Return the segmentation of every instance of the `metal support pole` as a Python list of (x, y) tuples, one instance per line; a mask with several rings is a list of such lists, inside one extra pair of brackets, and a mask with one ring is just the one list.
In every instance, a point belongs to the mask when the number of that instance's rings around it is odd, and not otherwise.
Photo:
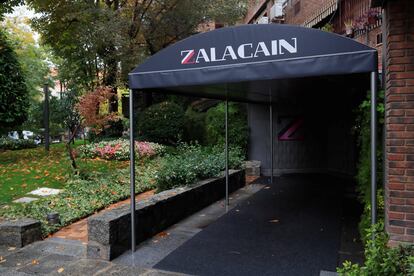
[(130, 191), (131, 199), (130, 197), (131, 217), (131, 249), (132, 253), (135, 252), (136, 243), (135, 220), (135, 157), (134, 134), (134, 118), (133, 91), (132, 88), (129, 92), (129, 109), (130, 131)]
[(47, 151), (48, 153), (50, 146), (50, 140), (49, 121), (49, 112), (50, 114), (49, 105), (49, 90), (48, 85), (46, 82), (44, 85), (44, 98), (45, 96), (44, 103), (44, 127), (45, 151)]
[(229, 154), (228, 145), (228, 101), (226, 97), (225, 106), (225, 168), (226, 188), (226, 212), (228, 211), (229, 203), (229, 177), (228, 158)]
[(376, 223), (376, 194), (376, 179), (377, 169), (376, 148), (376, 122), (377, 118), (376, 113), (376, 108), (377, 86), (377, 72), (372, 72), (371, 75), (371, 223), (374, 224)]
[(271, 179), (270, 183), (273, 184), (273, 174), (274, 174), (273, 170), (274, 166), (273, 161), (273, 111), (272, 102), (270, 102), (269, 109), (269, 121), (270, 123), (269, 128), (270, 138), (270, 155), (271, 173)]

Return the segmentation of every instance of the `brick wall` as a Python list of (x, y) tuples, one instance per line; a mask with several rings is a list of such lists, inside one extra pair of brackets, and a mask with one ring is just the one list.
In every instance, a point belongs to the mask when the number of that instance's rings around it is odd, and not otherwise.
[(257, 17), (264, 13), (265, 13), (268, 17), (270, 13), (270, 9), (273, 5), (275, 1), (273, 0), (249, 0), (248, 5), (248, 10), (246, 15), (243, 21), (244, 21), (245, 24), (250, 24), (257, 19)]
[(386, 175), (385, 191), (386, 195), (386, 228), (390, 236), (390, 244), (393, 245), (402, 242), (414, 242), (414, 15), (414, 4), (412, 0), (388, 1), (386, 8), (387, 45), (386, 62), (387, 67), (386, 80), (386, 155), (385, 159)]
[[(285, 12), (285, 22), (288, 24), (301, 25), (312, 16), (313, 13), (323, 4), (328, 0), (289, 0), (286, 7)], [(297, 10), (299, 5), (299, 12)]]
[[(334, 27), (334, 32), (340, 34), (345, 34), (345, 26), (344, 22), (349, 20), (356, 21), (358, 18), (369, 10), (371, 6), (371, 0), (341, 0), (338, 4), (338, 9), (334, 15), (330, 18), (330, 22)], [(285, 24), (301, 25), (312, 17), (319, 8), (329, 1), (327, 0), (289, 0), (285, 9)], [(355, 32), (355, 36), (353, 38), (357, 41), (377, 49), (378, 53), (379, 69), (380, 73), (382, 70), (382, 44), (377, 42), (377, 35), (382, 33), (381, 24), (379, 20), (376, 24), (372, 25), (365, 31), (359, 31)], [(300, 1), (300, 11), (295, 15), (295, 5)], [(381, 7), (376, 10), (381, 11)]]

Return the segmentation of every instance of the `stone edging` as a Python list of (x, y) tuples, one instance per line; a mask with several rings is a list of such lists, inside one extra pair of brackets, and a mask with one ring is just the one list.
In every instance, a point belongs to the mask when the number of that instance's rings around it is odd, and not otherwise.
[(20, 248), (25, 246), (36, 241), (41, 240), (41, 225), (39, 221), (29, 218), (21, 218), (23, 219), (9, 220), (5, 220), (0, 223), (0, 245), (3, 245)]
[[(200, 181), (193, 185), (173, 189), (162, 192), (151, 197), (136, 204), (136, 240), (137, 244), (149, 238), (197, 211), (224, 197), (225, 193), (225, 177), (219, 177)], [(87, 253), (88, 258), (95, 258), (107, 260), (112, 260), (130, 248), (130, 229), (131, 229), (129, 204), (98, 214), (94, 215), (88, 219), (88, 235), (89, 239)], [(233, 192), (245, 185), (245, 170), (230, 170), (229, 183), (229, 192)]]

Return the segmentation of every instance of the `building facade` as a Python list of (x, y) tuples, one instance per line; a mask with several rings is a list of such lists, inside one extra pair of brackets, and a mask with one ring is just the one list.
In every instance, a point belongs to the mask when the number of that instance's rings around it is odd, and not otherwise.
[[(246, 23), (282, 23), (322, 29), (346, 36), (378, 50), (378, 70), (380, 74), (381, 86), (385, 91), (385, 148), (384, 158), (385, 176), (384, 180), (385, 196), (385, 219), (386, 229), (390, 236), (390, 245), (406, 242), (414, 243), (414, 1), (410, 0), (316, 0), (250, 1), (249, 11), (244, 21)], [(331, 138), (339, 137), (352, 142), (340, 129), (329, 127), (329, 122), (325, 122), (331, 131), (326, 141), (327, 145), (321, 148), (320, 144), (294, 142), (281, 149), (278, 145), (273, 157), (276, 169), (275, 173), (284, 173), (283, 166), (288, 166), (289, 162), (283, 155), (293, 157), (296, 153), (295, 164), (291, 164), (290, 171), (316, 171), (320, 169), (339, 172), (352, 175), (356, 169), (349, 165), (344, 167), (349, 161), (355, 164), (355, 153), (352, 153), (352, 146), (347, 144), (329, 146)], [(256, 125), (265, 118), (256, 118), (260, 107), (249, 106), (249, 122), (253, 136), (269, 135), (256, 132)], [(295, 120), (292, 111), (299, 103), (291, 103), (292, 105), (283, 104), (281, 114), (277, 114), (275, 119), (282, 125), (273, 125), (277, 130), (284, 126), (278, 116), (283, 116), (283, 108), (287, 108), (287, 115), (292, 116), (291, 120)], [(276, 3), (283, 6), (283, 15), (276, 18), (270, 12)], [(261, 149), (250, 149), (250, 157), (263, 156), (266, 150), (264, 145)], [(299, 164), (300, 156), (305, 152), (311, 167), (306, 165), (306, 160)], [(344, 120), (341, 127), (351, 127), (350, 122)], [(346, 158), (339, 159), (331, 156), (345, 154)], [(314, 157), (308, 155), (318, 144), (319, 148), (313, 153)], [(264, 160), (264, 168), (268, 167), (269, 161)], [(282, 143), (279, 138), (275, 144)], [(348, 110), (353, 105), (347, 104)], [(261, 155), (256, 154), (261, 151)]]

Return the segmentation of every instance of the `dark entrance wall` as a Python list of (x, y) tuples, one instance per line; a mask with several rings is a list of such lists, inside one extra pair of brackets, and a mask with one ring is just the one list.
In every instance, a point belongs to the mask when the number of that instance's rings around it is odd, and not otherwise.
[[(333, 173), (348, 176), (355, 176), (356, 151), (356, 142), (352, 133), (352, 128), (354, 121), (354, 115), (353, 111), (366, 93), (350, 89), (342, 92), (339, 84), (335, 91), (332, 86), (322, 88), (318, 92), (312, 89), (301, 91), (288, 91), (277, 94), (277, 100), (273, 107), (274, 149), (273, 158), (275, 175), (290, 173)], [(248, 120), (250, 129), (249, 152), (249, 159), (262, 161), (262, 174), (270, 176), (269, 106), (256, 104), (248, 104)], [(289, 129), (294, 130), (295, 126), (299, 126), (292, 136), (292, 140), (286, 140)], [(284, 140), (278, 137), (285, 134)]]
[(389, 0), (385, 6), (386, 16), (386, 71), (386, 148), (385, 165), (386, 173), (385, 178), (386, 228), (390, 236), (391, 245), (403, 242), (414, 243), (414, 15), (414, 2), (410, 0)]

